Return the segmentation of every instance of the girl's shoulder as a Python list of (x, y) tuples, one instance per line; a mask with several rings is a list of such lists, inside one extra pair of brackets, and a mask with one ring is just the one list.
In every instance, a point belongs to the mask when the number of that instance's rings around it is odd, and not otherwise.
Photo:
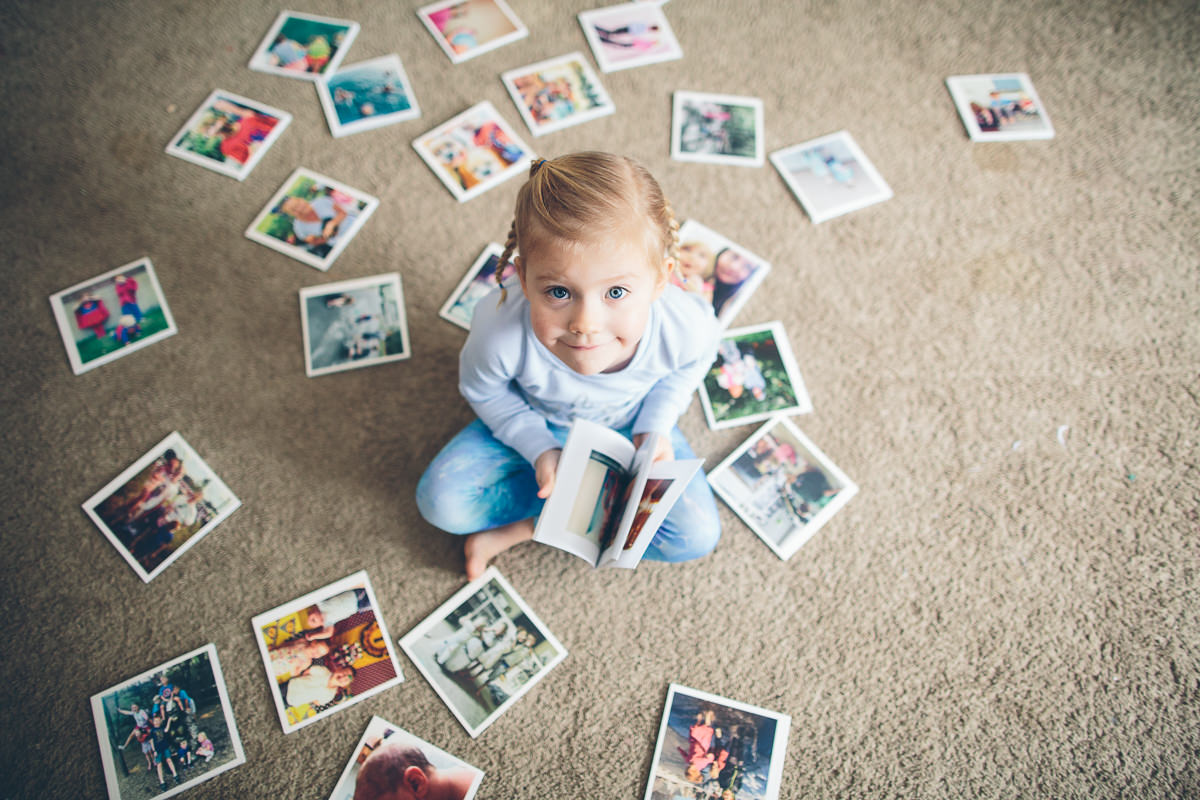
[(711, 329), (715, 331), (718, 323), (712, 306), (704, 297), (692, 292), (688, 292), (670, 283), (664, 290), (657, 304), (660, 310), (664, 325), (682, 327), (686, 330), (690, 328), (693, 332), (698, 333)]

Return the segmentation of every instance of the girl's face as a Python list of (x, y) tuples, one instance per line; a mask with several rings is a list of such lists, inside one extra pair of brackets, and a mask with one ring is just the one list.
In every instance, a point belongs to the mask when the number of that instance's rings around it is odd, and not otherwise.
[(753, 266), (748, 259), (731, 250), (725, 250), (717, 259), (714, 274), (718, 281), (727, 284), (734, 284), (739, 283), (747, 278), (753, 270)]
[(651, 306), (665, 288), (665, 274), (660, 264), (650, 263), (641, 230), (631, 230), (627, 235), (604, 241), (574, 243), (542, 237), (528, 253), (516, 260), (523, 292), (529, 300), (532, 326), (537, 340), (569, 367), (584, 376), (620, 370), (631, 360), (643, 335)]

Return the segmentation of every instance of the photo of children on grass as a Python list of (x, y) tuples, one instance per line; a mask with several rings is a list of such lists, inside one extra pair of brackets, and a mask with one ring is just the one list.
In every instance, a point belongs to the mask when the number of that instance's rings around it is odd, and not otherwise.
[(420, 8), (417, 14), (448, 57), (456, 64), (525, 37), (528, 31), (504, 0), (447, 0)]
[(414, 141), (413, 146), (429, 167), (460, 202), (468, 200), (512, 177), (526, 173), (533, 155), (528, 146), (516, 135), (490, 102), (483, 101), (456, 116)]
[(329, 800), (389, 800), (411, 796), (415, 785), (418, 796), (448, 800), (472, 800), (483, 778), (484, 773), (432, 744), (375, 715), (371, 718)]
[[(476, 259), (447, 301), (439, 311), (439, 316), (469, 331), (475, 307), (480, 299), (497, 288), (496, 268), (504, 247), (496, 243), (490, 243)], [(506, 281), (516, 275), (515, 265), (511, 261), (506, 263), (500, 277), (500, 281)]]
[(91, 704), (109, 796), (123, 800), (171, 797), (246, 761), (214, 645), (209, 644), (91, 697)]
[(812, 408), (781, 322), (775, 322), (728, 330), (718, 345), (718, 356), (701, 384), (701, 398), (708, 425), (715, 430), (762, 420), (774, 415), (808, 413)]
[(324, 74), (333, 74), (359, 31), (359, 23), (289, 11), (280, 13), (249, 62), (250, 69), (306, 80), (316, 81)]
[(50, 303), (74, 373), (78, 375), (175, 334), (177, 330), (149, 258), (143, 258), (51, 295)]
[(604, 73), (682, 58), (682, 51), (659, 3), (632, 2), (579, 13), (578, 18), (597, 63)]
[(676, 91), (673, 97), (672, 140), (671, 157), (677, 160), (750, 166), (761, 166), (764, 160), (763, 141), (763, 102), (758, 98)]
[(815, 224), (832, 218), (892, 198), (893, 192), (847, 131), (836, 133), (771, 153), (771, 161)]
[(335, 138), (420, 117), (420, 110), (399, 56), (392, 54), (345, 67), (317, 84), (318, 94), (332, 134)]
[(573, 53), (566, 56), (511, 70), (501, 76), (523, 119), (534, 135), (538, 136), (613, 113), (615, 108), (594, 72), (580, 53)]
[(114, 480), (83, 504), (84, 510), (142, 579), (149, 582), (241, 505), (240, 501), (178, 433), (173, 432)]
[(723, 236), (693, 220), (686, 220), (679, 230), (679, 257), (676, 269), (670, 273), (670, 280), (685, 291), (696, 293), (713, 305), (714, 312), (723, 326), (727, 326), (770, 271), (771, 265), (760, 257), (741, 247)]
[(291, 114), (228, 92), (217, 90), (210, 95), (173, 138), (166, 149), (167, 153), (242, 181), (292, 121)]
[(404, 359), (411, 355), (405, 315), (401, 278), (397, 272), (348, 281), (304, 288), (300, 292), (301, 314), (305, 354), (306, 374), (310, 377)]
[(472, 737), (476, 737), (566, 656), (566, 651), (495, 568), (491, 567), (480, 577), (464, 587), (400, 640), (401, 646)]
[(977, 141), (1006, 141), (1048, 139), (1053, 138), (1054, 130), (1027, 74), (1020, 73), (951, 76), (946, 82), (957, 109), (971, 139)]

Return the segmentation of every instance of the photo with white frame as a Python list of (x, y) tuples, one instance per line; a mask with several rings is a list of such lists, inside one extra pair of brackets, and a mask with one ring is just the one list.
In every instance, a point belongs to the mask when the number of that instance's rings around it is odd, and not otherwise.
[[(165, 152), (171, 155), (241, 181), (245, 179), (292, 121), (293, 117), (290, 113), (218, 88), (208, 96), (168, 143)], [(239, 136), (246, 150), (246, 158), (241, 162), (236, 155), (224, 153), (217, 144), (219, 156), (199, 150), (201, 144), (207, 145), (216, 139), (223, 145), (230, 136)], [(262, 133), (263, 121), (257, 118), (252, 128), (245, 119), (251, 114), (275, 120), (270, 130), (259, 139), (254, 138)], [(224, 138), (219, 135), (228, 128), (233, 131)], [(239, 110), (248, 112), (236, 118)], [(206, 122), (209, 130), (202, 128)]]
[(306, 374), (310, 377), (408, 359), (411, 353), (401, 278), (397, 272), (302, 288), (299, 293)]
[[(705, 416), (710, 428), (716, 430), (762, 421), (783, 414), (809, 414), (813, 408), (782, 323), (777, 321), (725, 330), (718, 346), (718, 357), (701, 383), (700, 396)], [(745, 348), (751, 339), (751, 350), (757, 350), (759, 338), (769, 351), (765, 354), (746, 352)], [(713, 406), (717, 400), (730, 407), (718, 416)], [(775, 379), (778, 372), (784, 373), (781, 380)], [(779, 362), (773, 366), (767, 360)]]
[(773, 152), (770, 156), (771, 161), (814, 224), (890, 199), (893, 195), (892, 190), (849, 133), (844, 130)]
[(316, 90), (332, 136), (337, 138), (402, 122), (421, 117), (421, 112), (410, 81), (397, 54), (391, 54), (346, 66), (316, 82)]
[[(281, 11), (252, 55), (249, 66), (252, 70), (303, 80), (318, 81), (322, 75), (335, 73), (360, 30), (360, 26), (357, 22), (292, 11)], [(324, 38), (326, 46), (331, 48), (330, 54), (318, 70), (301, 69), (300, 66), (313, 66), (308, 55), (317, 35)], [(288, 26), (298, 26), (302, 28), (313, 28), (319, 32), (303, 43), (292, 40), (288, 36), (294, 31)], [(292, 59), (286, 64), (281, 64), (285, 52), (281, 45), (289, 45), (285, 53)], [(288, 65), (299, 65), (294, 69)], [(335, 41), (328, 41), (331, 35)]]
[[(673, 96), (671, 139), (671, 158), (680, 161), (758, 167), (764, 164), (764, 143), (763, 104), (761, 98), (742, 96), (685, 91), (674, 91)], [(745, 130), (747, 124), (754, 129), (749, 132)]]

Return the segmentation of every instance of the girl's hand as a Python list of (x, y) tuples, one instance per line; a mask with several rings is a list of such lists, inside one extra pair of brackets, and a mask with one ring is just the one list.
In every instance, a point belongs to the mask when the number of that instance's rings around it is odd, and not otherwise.
[(543, 499), (548, 498), (554, 489), (556, 473), (562, 449), (555, 448), (544, 452), (535, 460), (535, 475), (539, 489), (537, 496)]
[[(651, 462), (668, 461), (675, 459), (669, 437), (661, 435), (657, 435), (657, 441)], [(650, 436), (655, 435), (651, 433), (636, 434), (633, 438), (633, 442), (636, 447), (640, 448), (644, 441)]]

